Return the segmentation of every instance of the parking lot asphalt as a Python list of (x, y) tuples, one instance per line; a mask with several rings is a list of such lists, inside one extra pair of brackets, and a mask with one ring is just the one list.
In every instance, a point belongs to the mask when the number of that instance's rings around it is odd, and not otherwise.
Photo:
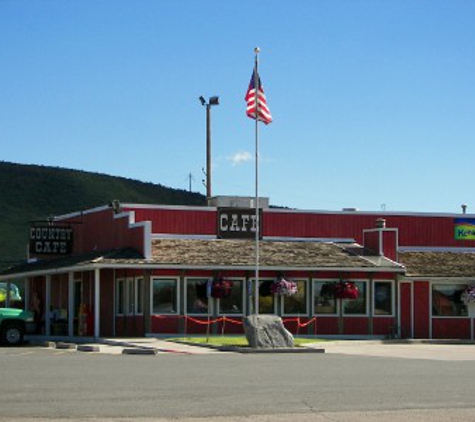
[[(405, 340), (332, 340), (306, 344), (307, 351), (317, 351), (329, 354), (338, 354), (374, 357), (386, 357), (408, 359), (419, 359), (443, 361), (475, 361), (475, 343), (464, 341)], [(158, 338), (114, 338), (57, 340), (53, 339), (46, 340), (42, 337), (32, 337), (27, 340), (33, 345), (65, 350), (116, 355), (123, 354), (133, 354), (150, 355), (168, 353), (187, 355), (220, 354), (233, 353), (232, 350), (219, 350), (215, 348), (199, 346), (181, 343)]]

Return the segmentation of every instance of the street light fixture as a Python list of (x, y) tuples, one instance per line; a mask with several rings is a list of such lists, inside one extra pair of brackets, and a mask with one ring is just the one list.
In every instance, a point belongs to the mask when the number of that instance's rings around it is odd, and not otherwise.
[(200, 96), (199, 99), (202, 105), (202, 106), (206, 106), (206, 195), (208, 202), (212, 195), (211, 184), (211, 107), (219, 105), (219, 96), (213, 96), (209, 98), (208, 103), (203, 96)]

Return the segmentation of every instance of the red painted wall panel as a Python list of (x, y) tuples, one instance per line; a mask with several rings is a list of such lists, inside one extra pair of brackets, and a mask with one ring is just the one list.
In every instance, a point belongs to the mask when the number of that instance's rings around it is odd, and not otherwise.
[(130, 227), (128, 216), (118, 218), (114, 218), (113, 212), (109, 208), (102, 211), (88, 213), (61, 221), (62, 223), (67, 222), (71, 222), (74, 232), (73, 254), (77, 254), (86, 253), (95, 250), (102, 251), (119, 248), (128, 247), (133, 247), (143, 253), (144, 251), (144, 227)]
[(343, 319), (343, 334), (348, 335), (369, 335), (368, 328), (368, 317), (348, 317)]
[(412, 319), (411, 296), (411, 283), (400, 283), (400, 310), (401, 314), (400, 319), (401, 328), (400, 326), (401, 334), (402, 338), (413, 338), (412, 327)]
[(392, 334), (397, 324), (396, 318), (390, 317), (374, 317), (372, 323), (373, 321), (373, 335), (388, 336), (386, 335)]
[(430, 307), (430, 297), (429, 299), (430, 288), (429, 283), (424, 281), (414, 281), (414, 338), (429, 338), (429, 329)]
[(460, 319), (462, 318), (447, 319), (449, 318), (433, 318), (432, 323), (433, 334), (433, 338), (446, 339), (471, 339), (470, 330), (470, 319), (466, 318)]
[[(307, 237), (326, 238), (354, 238), (358, 243), (363, 243), (363, 230), (374, 228), (377, 218), (384, 218), (386, 222), (386, 228), (399, 228), (399, 246), (430, 246), (475, 247), (475, 240), (454, 240), (454, 219), (457, 215), (449, 215), (445, 216), (425, 214), (399, 215), (357, 212), (351, 213), (334, 212), (332, 213), (284, 211), (268, 209), (263, 212), (263, 235), (277, 237), (294, 237), (303, 238)], [(215, 208), (178, 208), (170, 209), (158, 208), (134, 208), (136, 221), (152, 221), (153, 233), (217, 235), (217, 213)]]

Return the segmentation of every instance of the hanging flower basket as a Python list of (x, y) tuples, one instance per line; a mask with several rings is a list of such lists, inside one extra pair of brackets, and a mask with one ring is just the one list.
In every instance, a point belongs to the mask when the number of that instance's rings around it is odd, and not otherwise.
[(359, 298), (359, 292), (358, 288), (354, 282), (345, 281), (341, 281), (335, 284), (334, 291), (334, 297), (338, 299), (351, 299), (353, 300)]
[(467, 287), (461, 296), (461, 301), (467, 306), (471, 305), (475, 305), (475, 284), (471, 286)]
[(297, 283), (287, 280), (282, 277), (271, 285), (271, 293), (276, 294), (287, 296), (291, 296), (298, 292), (297, 285)]
[(211, 289), (211, 296), (215, 298), (225, 299), (226, 298), (230, 296), (232, 291), (233, 286), (233, 282), (232, 281), (221, 278), (218, 279), (213, 281)]

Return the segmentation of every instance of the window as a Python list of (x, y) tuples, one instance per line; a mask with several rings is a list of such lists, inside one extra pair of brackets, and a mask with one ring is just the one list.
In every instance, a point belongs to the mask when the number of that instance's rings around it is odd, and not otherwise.
[(210, 312), (207, 293), (208, 278), (201, 278), (199, 279), (186, 279), (186, 314), (205, 314), (207, 315), (209, 311)]
[(118, 279), (116, 282), (116, 315), (138, 315), (143, 313), (143, 278), (137, 278), (129, 277), (125, 279)]
[(297, 284), (297, 293), (291, 296), (283, 296), (283, 315), (304, 315), (308, 313), (307, 296), (307, 280), (298, 280), (294, 279), (293, 281)]
[(244, 314), (244, 308), (243, 304), (244, 302), (243, 298), (244, 290), (244, 281), (242, 280), (230, 279), (233, 283), (231, 294), (226, 298), (221, 298), (218, 300), (219, 312), (221, 314), (227, 314), (240, 315)]
[(467, 316), (467, 309), (461, 300), (461, 296), (467, 285), (443, 284), (437, 284), (432, 286), (432, 316)]
[(379, 315), (393, 315), (393, 300), (394, 296), (393, 291), (393, 282), (389, 281), (374, 281), (373, 303), (374, 315), (378, 316)]
[(178, 279), (174, 278), (154, 278), (152, 281), (153, 284), (152, 289), (152, 314), (178, 314)]
[(357, 299), (343, 299), (343, 313), (346, 315), (367, 315), (367, 283), (363, 281), (353, 281), (357, 287), (359, 291), (359, 295)]
[(124, 314), (125, 308), (125, 280), (121, 279), (117, 280), (116, 299), (116, 315), (120, 315)]
[(314, 281), (314, 314), (336, 314), (337, 312), (336, 300), (335, 300), (332, 287), (335, 282), (329, 281)]

